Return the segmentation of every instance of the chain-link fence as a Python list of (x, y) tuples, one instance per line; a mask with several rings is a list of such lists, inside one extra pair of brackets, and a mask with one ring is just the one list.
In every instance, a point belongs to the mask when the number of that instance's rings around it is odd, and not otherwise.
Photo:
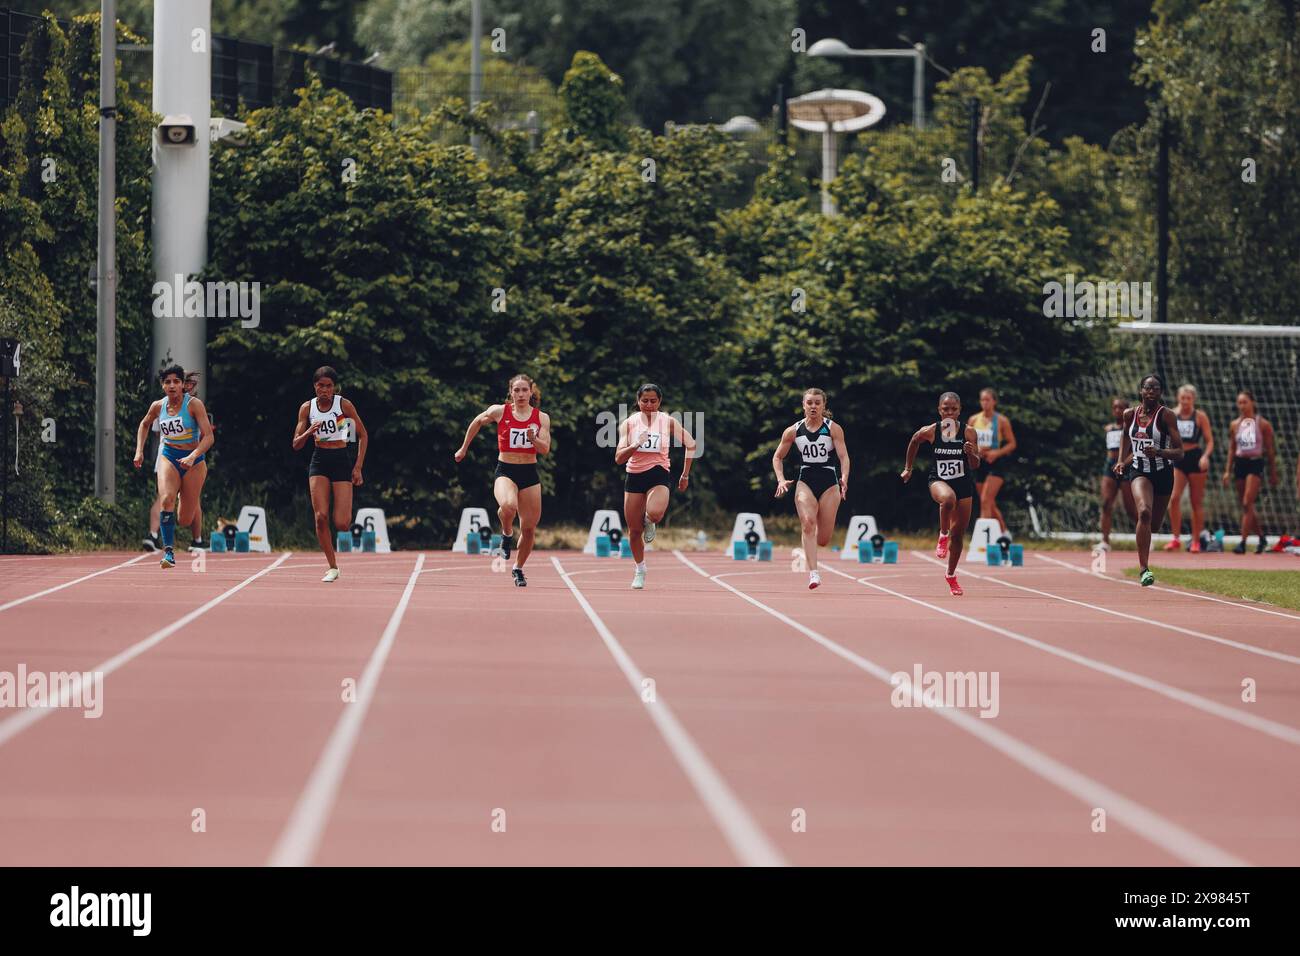
[[(211, 65), (214, 112), (234, 114), (242, 107), (253, 109), (279, 104), (290, 105), (296, 101), (295, 90), (306, 85), (308, 68), (319, 75), (324, 86), (345, 92), (359, 108), (377, 108), (391, 113), (394, 104), (393, 73), (375, 66), (266, 45), (214, 34), (212, 38)], [(0, 111), (10, 106), (25, 83), (38, 82), (44, 67), (40, 61), (24, 59), (24, 50), (32, 33), (40, 27), (41, 18), (0, 8)], [(120, 75), (135, 90), (148, 91), (152, 84), (152, 46), (146, 45), (119, 45)], [(65, 32), (72, 24), (59, 20)]]

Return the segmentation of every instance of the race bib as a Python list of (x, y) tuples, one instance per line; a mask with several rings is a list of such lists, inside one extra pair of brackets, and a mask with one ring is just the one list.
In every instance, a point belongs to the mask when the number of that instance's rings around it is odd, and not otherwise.
[(1242, 452), (1247, 451), (1254, 451), (1259, 441), (1256, 423), (1254, 419), (1245, 419), (1239, 424), (1237, 438), (1238, 450)]
[(653, 431), (647, 433), (639, 446), (640, 450), (653, 452), (657, 452), (660, 448), (660, 444), (662, 436), (658, 431)]
[(160, 422), (160, 434), (166, 437), (175, 437), (184, 434), (186, 430), (184, 423), (180, 418), (175, 418)]
[(1107, 450), (1120, 450), (1122, 443), (1122, 429), (1112, 429), (1106, 432), (1106, 446)]
[(829, 446), (820, 442), (815, 443), (809, 443), (806, 447), (803, 456), (806, 462), (827, 462), (829, 458), (830, 450)]
[(936, 472), (939, 479), (944, 480), (948, 480), (960, 478), (965, 475), (965, 461), (959, 458), (952, 459), (938, 459), (936, 462)]
[(1132, 443), (1135, 456), (1146, 456), (1146, 450), (1154, 445), (1154, 440), (1147, 438), (1133, 438)]
[(338, 441), (343, 440), (340, 436), (341, 429), (337, 420), (330, 418), (320, 420), (320, 425), (316, 433), (316, 440), (320, 442)]
[(994, 434), (992, 428), (986, 429), (977, 429), (976, 432), (978, 446), (981, 448), (989, 448), (993, 446)]
[(1185, 440), (1191, 440), (1194, 436), (1196, 429), (1196, 423), (1195, 419), (1185, 420), (1179, 419), (1177, 423), (1180, 437)]
[(529, 428), (517, 428), (511, 427), (509, 430), (509, 446), (512, 449), (531, 450), (534, 448), (531, 438)]

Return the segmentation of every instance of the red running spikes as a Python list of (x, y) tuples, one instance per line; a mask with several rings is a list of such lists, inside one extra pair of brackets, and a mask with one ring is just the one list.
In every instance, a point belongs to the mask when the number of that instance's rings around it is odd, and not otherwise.
[(946, 581), (950, 587), (950, 591), (953, 596), (962, 596), (964, 592), (957, 580), (956, 576), (945, 576)]

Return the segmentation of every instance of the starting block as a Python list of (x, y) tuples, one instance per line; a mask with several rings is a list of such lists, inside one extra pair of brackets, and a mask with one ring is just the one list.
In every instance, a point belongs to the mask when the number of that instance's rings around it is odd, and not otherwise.
[[(453, 553), (481, 553), (481, 546), (470, 552), (471, 536), (477, 540), (480, 528), (491, 527), (487, 511), (482, 508), (464, 508), (461, 513), (458, 529), (452, 548)], [(358, 512), (359, 519), (364, 512)]]
[(874, 533), (869, 537), (858, 540), (857, 549), (859, 563), (897, 563), (899, 550), (897, 542), (886, 541), (880, 533)]
[(606, 558), (610, 556), (611, 552), (611, 538), (607, 535), (598, 535), (595, 540), (595, 556), (599, 558)]
[(225, 553), (227, 550), (225, 535), (218, 533), (213, 533), (209, 539), (209, 548), (212, 553)]
[(490, 536), (487, 554), (495, 554), (502, 549), (503, 543), (503, 535), (494, 533)]
[(1000, 566), (1009, 565), (1015, 567), (1023, 566), (1023, 545), (1011, 543), (1009, 538), (1004, 536), (996, 541), (987, 550), (987, 565), (992, 566)]
[(482, 540), (479, 534), (475, 530), (467, 533), (463, 540), (463, 545), (461, 549), (463, 552), (472, 555), (476, 555), (481, 553), (482, 545)]
[(373, 530), (363, 530), (361, 539), (362, 545), (361, 550), (366, 553), (377, 553), (377, 533)]
[(769, 541), (760, 541), (758, 548), (758, 553), (757, 560), (771, 562), (773, 553), (772, 543)]
[(250, 536), (248, 531), (237, 531), (235, 537), (235, 551), (239, 553), (247, 553), (251, 551), (250, 542)]
[(351, 552), (352, 548), (352, 534), (348, 531), (338, 531), (335, 550), (340, 553), (345, 552)]
[(749, 556), (749, 547), (747, 542), (743, 540), (733, 541), (733, 558), (736, 560), (748, 560)]
[(630, 539), (626, 538), (620, 538), (619, 555), (622, 558), (632, 558), (633, 554), (630, 543)]

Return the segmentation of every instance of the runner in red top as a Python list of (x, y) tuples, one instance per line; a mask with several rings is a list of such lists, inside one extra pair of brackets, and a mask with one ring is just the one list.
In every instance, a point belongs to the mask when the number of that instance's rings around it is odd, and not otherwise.
[(492, 405), (471, 422), (462, 445), (454, 455), (458, 463), (466, 457), (468, 447), (482, 427), (496, 424), (498, 444), (498, 461), (495, 473), (494, 490), (503, 536), (503, 555), (509, 557), (513, 540), (513, 524), (516, 513), (521, 521), (516, 561), (511, 570), (515, 586), (523, 587), (527, 585), (523, 567), (534, 546), (535, 533), (541, 512), (541, 488), (536, 455), (549, 452), (551, 444), (549, 415), (539, 411), (540, 389), (530, 377), (521, 374), (511, 378), (508, 389), (509, 397), (507, 403)]
[(620, 438), (615, 457), (616, 464), (626, 465), (624, 509), (631, 549), (636, 562), (632, 589), (643, 589), (646, 575), (644, 544), (654, 540), (657, 525), (663, 518), (669, 502), (671, 483), (668, 448), (673, 439), (679, 440), (687, 450), (677, 485), (681, 492), (685, 492), (697, 442), (679, 421), (661, 410), (662, 390), (655, 384), (644, 384), (637, 392), (638, 411), (620, 424)]

